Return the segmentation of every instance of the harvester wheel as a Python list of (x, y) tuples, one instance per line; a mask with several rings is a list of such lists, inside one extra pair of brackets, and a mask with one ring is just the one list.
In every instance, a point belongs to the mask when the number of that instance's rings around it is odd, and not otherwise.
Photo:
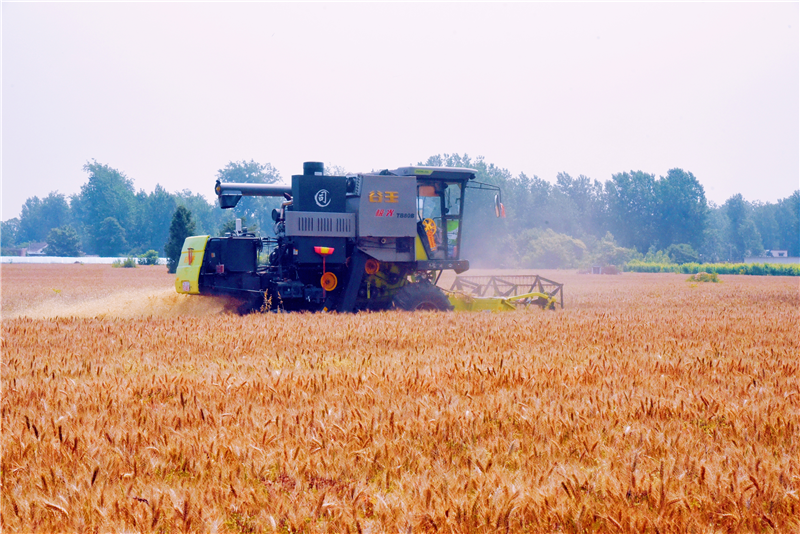
[(425, 281), (422, 282), (410, 283), (402, 287), (394, 297), (392, 302), (394, 308), (409, 311), (422, 310), (445, 311), (452, 311), (453, 307), (445, 294), (437, 287)]

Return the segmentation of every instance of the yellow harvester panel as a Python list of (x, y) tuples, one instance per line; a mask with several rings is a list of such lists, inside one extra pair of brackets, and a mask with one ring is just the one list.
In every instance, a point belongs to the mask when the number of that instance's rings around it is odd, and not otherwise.
[(186, 294), (199, 294), (198, 282), (206, 244), (209, 237), (209, 235), (188, 237), (184, 242), (178, 267), (176, 271), (177, 274), (175, 284), (176, 292)]
[(426, 252), (423, 244), (418, 234), (415, 238), (415, 243), (416, 261), (424, 261), (429, 259)]

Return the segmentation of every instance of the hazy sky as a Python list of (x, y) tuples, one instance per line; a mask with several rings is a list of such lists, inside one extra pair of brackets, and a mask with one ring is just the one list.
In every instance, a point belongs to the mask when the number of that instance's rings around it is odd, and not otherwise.
[(172, 192), (187, 188), (211, 198), (215, 172), (234, 159), (273, 164), (285, 178), (302, 171), (302, 161), (319, 160), (354, 172), (403, 166), (439, 153), (466, 153), (511, 170), (553, 181), (559, 171), (605, 181), (618, 171), (640, 170), (661, 176), (674, 166), (692, 172), (705, 187), (707, 198), (720, 204), (737, 192), (749, 200), (776, 201), (800, 187), (800, 48), (798, 3), (589, 3), (441, 4), (103, 3), (2, 3), (2, 219), (17, 216), (26, 198), (55, 190), (72, 195), (88, 178), (82, 167), (91, 158), (124, 172), (140, 190), (151, 191), (158, 182)]

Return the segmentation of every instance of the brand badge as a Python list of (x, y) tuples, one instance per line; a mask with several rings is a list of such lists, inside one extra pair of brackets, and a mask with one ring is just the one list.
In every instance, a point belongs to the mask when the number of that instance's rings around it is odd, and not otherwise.
[(330, 204), (331, 200), (331, 196), (328, 190), (322, 189), (316, 193), (314, 198), (316, 203), (319, 207), (324, 208)]

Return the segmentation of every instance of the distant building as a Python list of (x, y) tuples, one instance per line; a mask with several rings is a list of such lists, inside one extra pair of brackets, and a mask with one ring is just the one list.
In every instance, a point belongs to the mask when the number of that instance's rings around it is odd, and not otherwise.
[(800, 264), (800, 257), (792, 257), (788, 256), (788, 251), (784, 250), (765, 250), (761, 256), (753, 256), (745, 258), (744, 263), (764, 263), (787, 264)]
[(30, 243), (27, 249), (26, 254), (28, 256), (44, 256), (45, 254), (44, 249), (48, 246), (46, 242), (42, 242), (38, 243)]

